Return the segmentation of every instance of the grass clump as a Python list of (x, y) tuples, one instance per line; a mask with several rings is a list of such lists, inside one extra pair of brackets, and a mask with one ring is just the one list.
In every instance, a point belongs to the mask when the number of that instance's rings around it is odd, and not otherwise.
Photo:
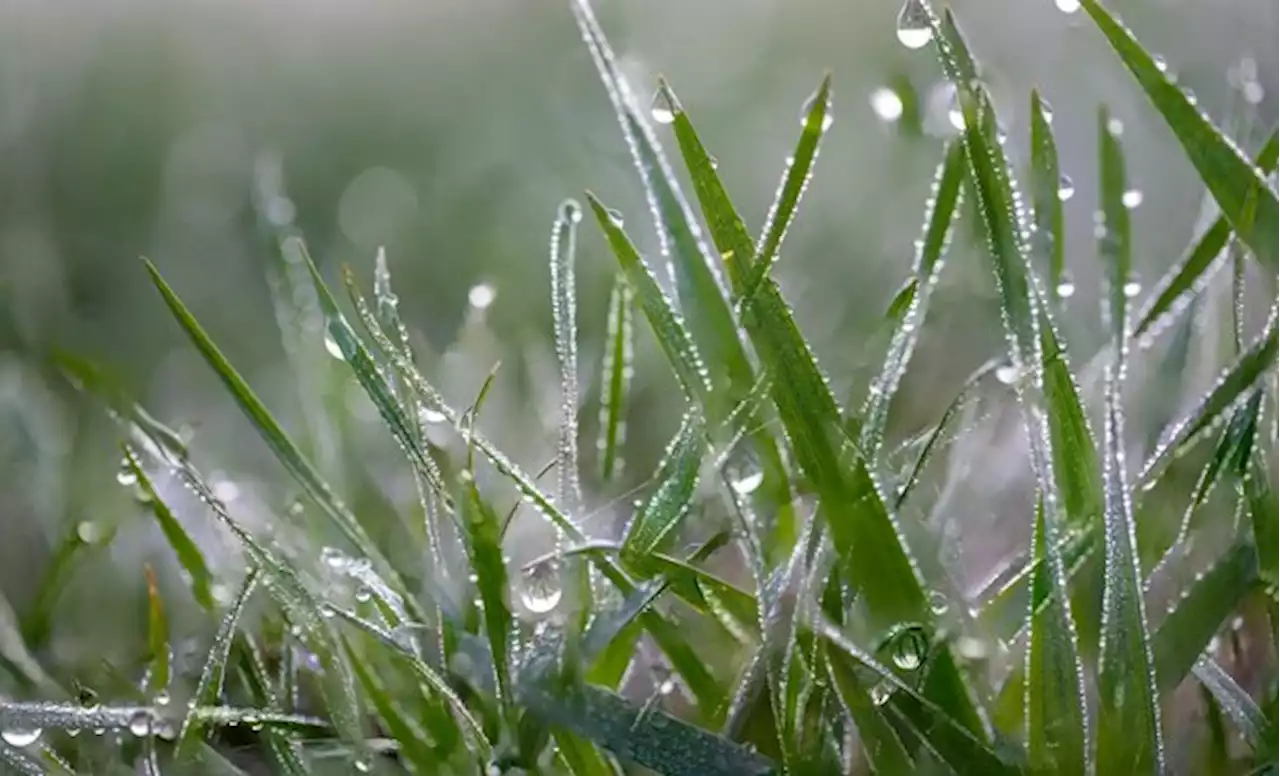
[[(1195, 316), (1220, 253), (1236, 245), (1272, 286), (1276, 283), (1275, 134), (1255, 162), (1244, 157), (1098, 0), (1080, 2), (1182, 145), (1222, 213), (1146, 301), (1133, 285), (1123, 144), (1113, 119), (1099, 111), (1100, 257), (1106, 280), (1102, 434), (1094, 434), (1085, 393), (1058, 328), (1065, 292), (1061, 182), (1048, 102), (1033, 92), (1029, 192), (1024, 201), (986, 85), (953, 16), (909, 0), (899, 16), (899, 40), (913, 49), (932, 44), (955, 91), (963, 130), (943, 151), (911, 274), (888, 310), (889, 346), (859, 410), (841, 407), (770, 271), (796, 215), (833, 115), (833, 81), (825, 77), (805, 105), (800, 136), (759, 237), (748, 232), (675, 90), (662, 81), (652, 111), (641, 108), (587, 2), (575, 0), (573, 10), (638, 170), (675, 295), (670, 297), (629, 234), (634, 228), (592, 193), (554, 213), (549, 264), (561, 400), (549, 491), (480, 432), (492, 373), (470, 407), (450, 406), (422, 368), (401, 320), (385, 255), (374, 264), (372, 304), (348, 269), (346, 313), (295, 235), (274, 234), (283, 259), (272, 278), (283, 320), (312, 316), (331, 354), (346, 364), (404, 455), (420, 506), (393, 543), (374, 535), (250, 387), (151, 262), (145, 266), (171, 313), (304, 496), (268, 535), (245, 524), (196, 465), (181, 436), (140, 408), (87, 362), (60, 355), (67, 376), (104, 402), (123, 431), (122, 481), (147, 505), (187, 575), (191, 600), (218, 622), (203, 668), (189, 687), (173, 665), (167, 615), (181, 603), (149, 578), (143, 681), (118, 681), (109, 700), (67, 687), (26, 648), (47, 630), (53, 593), (22, 626), (5, 624), (4, 663), (34, 700), (0, 702), (0, 760), (17, 773), (224, 773), (615, 774), (643, 768), (670, 776), (859, 773), (1162, 773), (1173, 767), (1166, 712), (1178, 687), (1198, 686), (1205, 707), (1203, 756), (1219, 773), (1275, 771), (1276, 665), (1259, 697), (1235, 679), (1217, 635), (1241, 616), (1258, 639), (1276, 638), (1275, 434), (1266, 434), (1265, 410), (1275, 405), (1276, 305), (1257, 334), (1235, 321), (1239, 354), (1208, 393), (1135, 462), (1126, 430), (1126, 376), (1151, 351), (1133, 346)], [(1032, 538), (1016, 567), (967, 600), (920, 553), (947, 540), (907, 517), (930, 509), (925, 483), (967, 400), (994, 377), (1013, 389), (1024, 428), (1035, 498), (1024, 507)], [(968, 207), (977, 218), (997, 288), (1007, 349), (976, 370), (934, 427), (900, 445), (888, 432), (894, 397), (908, 371), (959, 216)], [(683, 419), (618, 538), (587, 530), (593, 496), (619, 481), (637, 320), (644, 318), (687, 403)], [(618, 263), (603, 340), (597, 467), (580, 462), (576, 242), (586, 221), (599, 228)], [(240, 547), (248, 567), (241, 580), (219, 578), (175, 514), (159, 481), (181, 483)], [(519, 566), (503, 554), (513, 513), (498, 504), (506, 488), (548, 523), (555, 551)], [(669, 126), (694, 190), (687, 199), (650, 121)], [(1196, 487), (1182, 494), (1178, 481), (1190, 466)], [(119, 741), (78, 732), (127, 732)]]

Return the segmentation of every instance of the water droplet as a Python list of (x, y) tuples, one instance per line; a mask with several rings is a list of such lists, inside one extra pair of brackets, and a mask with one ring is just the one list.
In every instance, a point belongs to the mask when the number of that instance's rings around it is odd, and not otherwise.
[(1012, 385), (1017, 382), (1021, 372), (1019, 368), (1011, 364), (1006, 364), (996, 369), (995, 374), (998, 381), (1007, 385)]
[(1153, 63), (1158, 70), (1163, 73), (1167, 72), (1168, 67), (1167, 62), (1163, 56), (1157, 55), (1152, 56)]
[(874, 90), (870, 96), (870, 103), (873, 110), (879, 119), (886, 122), (895, 122), (903, 115), (904, 105), (899, 95), (893, 89), (886, 87), (881, 87)]
[(442, 423), (447, 420), (447, 415), (437, 410), (424, 406), (419, 409), (419, 419), (422, 424), (427, 425)]
[(169, 705), (171, 698), (168, 692), (162, 690), (154, 696), (153, 701), (155, 705), (163, 707)]
[(356, 771), (362, 773), (368, 773), (371, 769), (371, 764), (369, 760), (365, 758), (358, 758), (353, 761), (353, 766)]
[(1242, 95), (1245, 101), (1252, 105), (1257, 105), (1261, 103), (1265, 96), (1265, 90), (1259, 81), (1255, 80), (1248, 80), (1242, 84), (1241, 89)]
[(1059, 177), (1057, 193), (1059, 199), (1064, 202), (1070, 199), (1075, 194), (1075, 188), (1073, 182), (1070, 177), (1064, 174)]
[(1144, 195), (1142, 191), (1138, 189), (1128, 189), (1122, 195), (1122, 204), (1127, 208), (1132, 209), (1138, 207), (1144, 201)]
[(890, 642), (891, 658), (895, 666), (906, 671), (913, 671), (917, 669), (923, 664), (928, 652), (928, 638), (924, 630), (921, 626), (913, 624), (900, 627), (891, 637)]
[(152, 716), (150, 712), (145, 710), (139, 710), (130, 717), (128, 724), (129, 731), (136, 737), (142, 738), (151, 736), (152, 730)]
[(8, 744), (15, 747), (25, 747), (35, 743), (40, 737), (43, 731), (39, 728), (23, 729), (25, 728), (8, 728), (0, 732), (0, 737)]
[(893, 685), (887, 681), (881, 681), (872, 687), (870, 694), (872, 702), (877, 706), (882, 706), (889, 700), (893, 693)]
[(478, 283), (472, 287), (468, 292), (468, 301), (472, 308), (479, 310), (485, 310), (493, 303), (496, 297), (496, 289), (491, 285), (487, 283)]
[(321, 549), (320, 559), (324, 565), (336, 571), (342, 571), (347, 569), (350, 564), (350, 558), (340, 551), (335, 548), (326, 546)]
[(987, 657), (989, 650), (987, 643), (979, 639), (968, 637), (961, 637), (955, 641), (957, 654), (961, 657), (968, 660), (979, 660)]
[(1106, 128), (1109, 134), (1114, 137), (1119, 137), (1123, 135), (1124, 131), (1124, 124), (1120, 119), (1113, 117), (1107, 120)]
[(930, 609), (935, 616), (945, 615), (949, 608), (949, 603), (947, 598), (941, 591), (930, 591), (929, 596)]
[[(818, 93), (816, 92), (807, 98), (802, 107), (799, 117), (800, 123), (802, 127), (807, 126), (810, 113), (816, 108), (816, 101), (818, 97)], [(830, 112), (830, 103), (828, 102), (824, 109), (820, 131), (825, 132), (832, 126), (834, 119)]]
[(657, 123), (666, 125), (674, 122), (676, 113), (675, 108), (671, 101), (669, 93), (664, 89), (660, 87), (655, 91), (652, 100), (650, 110), (652, 119)]
[(581, 205), (575, 200), (571, 198), (563, 201), (559, 207), (558, 212), (558, 217), (566, 223), (577, 224), (581, 222), (583, 217), (583, 213)]
[(965, 120), (963, 111), (960, 103), (959, 92), (954, 86), (951, 86), (947, 114), (948, 121), (951, 126), (958, 131), (963, 131), (965, 128)]
[(372, 594), (368, 587), (359, 587), (354, 594), (355, 601), (359, 603), (368, 603), (372, 598)]
[(1054, 119), (1054, 109), (1052, 105), (1048, 100), (1041, 98), (1040, 105), (1041, 114), (1046, 123), (1052, 123)]
[(100, 524), (86, 520), (78, 523), (76, 529), (76, 535), (79, 541), (88, 545), (94, 544), (101, 540), (105, 532)]
[(1079, 10), (1081, 6), (1080, 0), (1054, 0), (1055, 5), (1060, 12), (1067, 14), (1072, 14)]
[(758, 459), (749, 441), (744, 440), (738, 444), (729, 456), (724, 465), (724, 471), (731, 487), (737, 494), (745, 496), (750, 494), (759, 488), (763, 481), (764, 475)]
[(562, 590), (559, 583), (559, 564), (553, 560), (538, 563), (525, 571), (520, 581), (520, 599), (523, 606), (531, 613), (540, 615), (549, 613), (558, 605), (562, 597)]
[(333, 335), (328, 327), (326, 327), (323, 340), (325, 349), (330, 356), (338, 360), (345, 360), (341, 347)]
[(675, 683), (673, 679), (667, 678), (660, 683), (657, 689), (658, 694), (662, 696), (669, 696), (675, 691)]
[(138, 479), (128, 459), (124, 457), (121, 461), (120, 467), (116, 475), (116, 479), (119, 484), (126, 487), (130, 487), (137, 484)]
[(1126, 298), (1133, 298), (1139, 295), (1141, 291), (1141, 284), (1132, 278), (1123, 285), (1122, 292)]
[(618, 228), (623, 228), (624, 224), (624, 217), (620, 211), (610, 208), (606, 208), (606, 214), (611, 224)]
[(901, 44), (910, 49), (919, 49), (928, 44), (933, 38), (933, 33), (929, 18), (928, 12), (921, 0), (906, 0), (897, 17), (897, 37)]
[(1071, 279), (1064, 276), (1059, 282), (1055, 290), (1058, 297), (1063, 299), (1072, 297), (1076, 291), (1076, 285)]
[(233, 596), (233, 592), (230, 586), (219, 582), (215, 582), (210, 587), (210, 594), (213, 599), (219, 606), (224, 607), (230, 604)]

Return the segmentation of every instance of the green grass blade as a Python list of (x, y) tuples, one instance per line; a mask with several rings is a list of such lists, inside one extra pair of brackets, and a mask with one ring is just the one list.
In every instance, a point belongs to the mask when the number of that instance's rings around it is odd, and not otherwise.
[(916, 772), (912, 759), (892, 725), (882, 714), (869, 690), (860, 679), (854, 666), (843, 654), (833, 650), (826, 650), (827, 668), (834, 686), (846, 710), (854, 722), (862, 741), (863, 750), (874, 773), (886, 776), (907, 776)]
[(1265, 330), (1235, 362), (1222, 373), (1213, 387), (1206, 392), (1196, 407), (1164, 434), (1161, 442), (1144, 463), (1139, 480), (1149, 484), (1170, 461), (1177, 458), (1198, 441), (1202, 433), (1216, 425), (1273, 369), (1277, 358), (1277, 318), (1274, 307)]
[(167, 694), (170, 680), (170, 669), (172, 654), (169, 645), (169, 629), (167, 616), (154, 569), (149, 564), (144, 566), (146, 580), (148, 607), (147, 641), (148, 645), (148, 662), (146, 692), (151, 697)]
[(1084, 774), (1088, 772), (1088, 723), (1083, 672), (1067, 594), (1062, 559), (1056, 544), (1048, 542), (1044, 504), (1042, 499), (1037, 505), (1033, 545), (1033, 570), (1031, 602), (1028, 613), (1030, 639), (1026, 657), (1025, 716), (1029, 757), (1032, 767), (1038, 772), (1064, 774)]
[(181, 758), (189, 755), (199, 739), (200, 721), (191, 712), (198, 706), (214, 705), (222, 692), (230, 650), (238, 629), (240, 618), (248, 601), (261, 579), (262, 572), (254, 567), (245, 577), (232, 603), (221, 621), (192, 699), (193, 703), (183, 721), (175, 747), (175, 756)]
[(139, 460), (131, 448), (126, 445), (123, 449), (124, 460), (136, 482), (136, 486), (146, 497), (147, 506), (155, 517), (170, 546), (189, 578), (189, 583), (194, 599), (207, 611), (213, 611), (214, 605), (211, 589), (213, 579), (202, 553), (185, 529), (158, 494), (152, 481), (142, 468)]
[(350, 663), (365, 695), (371, 702), (380, 722), (399, 746), (400, 755), (411, 764), (418, 773), (426, 773), (437, 764), (438, 756), (433, 751), (417, 722), (392, 697), (389, 689), (367, 663), (349, 652)]
[(1106, 317), (1111, 327), (1111, 346), (1114, 352), (1120, 353), (1126, 344), (1132, 280), (1132, 264), (1129, 213), (1124, 201), (1127, 188), (1125, 163), (1120, 141), (1121, 127), (1104, 106), (1098, 109), (1098, 127), (1100, 201), (1101, 223), (1096, 224), (1099, 256), (1107, 283)]
[(1074, 291), (1074, 285), (1064, 287), (1065, 269), (1065, 238), (1062, 197), (1059, 193), (1061, 176), (1055, 139), (1052, 131), (1047, 104), (1036, 89), (1031, 94), (1031, 198), (1034, 216), (1035, 236), (1032, 241), (1033, 247), (1044, 259), (1048, 270), (1049, 288), (1056, 297), (1063, 298), (1071, 293), (1061, 293), (1069, 287)]
[(634, 290), (640, 306), (688, 399), (705, 405), (712, 390), (707, 370), (697, 347), (682, 318), (661, 288), (612, 211), (606, 207), (589, 191), (586, 196), (599, 224), (629, 283)]
[(1167, 693), (1176, 688), (1193, 666), (1212, 638), (1239, 607), (1249, 592), (1257, 587), (1258, 567), (1254, 548), (1248, 542), (1238, 542), (1210, 568), (1197, 576), (1197, 580), (1178, 597), (1152, 636), (1152, 648), (1159, 690)]
[[(1158, 282), (1148, 302), (1136, 317), (1135, 337), (1160, 330), (1167, 318), (1182, 309), (1202, 291), (1211, 275), (1216, 260), (1225, 250), (1232, 232), (1231, 222), (1224, 216), (1220, 216), (1209, 228), (1201, 234), (1185, 255)], [(1274, 130), (1254, 160), (1261, 173), (1270, 174), (1276, 171), (1278, 154), (1280, 150), (1280, 132)]]
[(1249, 746), (1263, 756), (1274, 758), (1276, 747), (1276, 731), (1255, 701), (1215, 660), (1206, 655), (1198, 660), (1192, 670), (1197, 679), (1212, 696), (1219, 706), (1231, 719)]
[(511, 681), (508, 650), (513, 630), (512, 614), (508, 603), (509, 591), (506, 566), (503, 556), (498, 517), (481, 497), (472, 474), (464, 471), (461, 477), (463, 523), (471, 571), (480, 595), (484, 631), (487, 636), (499, 701), (505, 705), (512, 701)]
[(577, 225), (582, 219), (581, 207), (575, 200), (567, 200), (559, 206), (553, 226), (550, 247), (550, 266), (555, 343), (560, 372), (561, 413), (557, 451), (557, 483), (556, 496), (565, 511), (572, 514), (579, 510), (582, 498), (579, 480), (578, 445), (578, 374), (576, 310), (577, 306), (574, 271)]
[(796, 215), (800, 200), (811, 178), (813, 165), (816, 161), (821, 138), (833, 121), (832, 107), (831, 76), (828, 72), (806, 104), (807, 109), (802, 117), (802, 134), (793, 153), (788, 159), (787, 168), (767, 215), (764, 229), (751, 264), (750, 274), (743, 285), (742, 301), (749, 304), (776, 262), (783, 239)]
[(929, 297), (943, 266), (942, 258), (947, 248), (965, 174), (965, 153), (963, 144), (953, 142), (947, 148), (943, 162), (938, 166), (912, 271), (914, 283), (910, 300), (897, 323), (878, 377), (872, 382), (862, 413), (862, 449), (875, 461), (883, 442), (891, 404), (917, 344), (928, 308)]
[[(1256, 451), (1254, 455), (1247, 463), (1247, 476), (1242, 477), (1245, 497), (1251, 519), (1253, 538), (1257, 551), (1260, 575), (1273, 590), (1280, 582), (1278, 555), (1280, 542), (1280, 505), (1268, 474), (1266, 463)], [(1275, 603), (1273, 594), (1271, 606), (1274, 614)]]
[(1099, 689), (1097, 763), (1100, 772), (1123, 774), (1163, 773), (1164, 757), (1154, 659), (1152, 653), (1151, 632), (1145, 610), (1124, 452), (1123, 419), (1120, 395), (1120, 377), (1112, 365), (1107, 376), (1104, 468), (1105, 504), (1104, 578), (1102, 624), (1098, 664)]
[[(241, 661), (242, 669), (241, 673), (257, 707), (268, 709), (268, 713), (275, 714), (285, 713), (281, 708), (280, 698), (267, 671), (261, 649), (251, 635), (245, 634), (244, 642), (248, 648), (245, 652), (246, 659)], [(267, 751), (283, 776), (307, 776), (307, 768), (295, 739), (281, 726), (266, 726), (263, 735)], [(285, 662), (284, 654), (290, 654), (290, 650), (282, 650), (281, 663)], [(323, 728), (328, 729), (321, 720), (311, 720), (320, 723)], [(263, 723), (250, 722), (250, 726)]]
[(1278, 239), (1280, 228), (1276, 195), (1267, 184), (1264, 176), (1225, 135), (1213, 125), (1184, 91), (1180, 89), (1128, 30), (1097, 0), (1081, 0), (1082, 5), (1155, 106), (1183, 147), (1185, 152), (1236, 233), (1274, 280), (1277, 275)]
[(704, 425), (696, 412), (688, 412), (685, 416), (677, 433), (670, 443), (655, 479), (659, 484), (634, 517), (625, 535), (621, 552), (625, 564), (644, 568), (647, 556), (663, 549), (665, 540), (676, 528), (689, 511), (700, 480), (699, 475), (702, 462)]
[(222, 381), (252, 425), (286, 469), (320, 507), (333, 524), (375, 567), (382, 576), (389, 579), (397, 578), (391, 566), (381, 554), (348, 507), (339, 499), (210, 338), (151, 262), (144, 261), (147, 272), (175, 318), (194, 344), (201, 355)]
[(0, 761), (11, 769), (15, 773), (24, 776), (45, 776), (46, 771), (39, 761), (21, 749), (0, 741)]
[(610, 295), (606, 328), (606, 339), (602, 369), (599, 421), (600, 430), (597, 443), (601, 480), (610, 482), (621, 473), (623, 463), (621, 455), (622, 445), (625, 439), (626, 420), (634, 358), (634, 338), (633, 315), (634, 291), (624, 272), (618, 272)]

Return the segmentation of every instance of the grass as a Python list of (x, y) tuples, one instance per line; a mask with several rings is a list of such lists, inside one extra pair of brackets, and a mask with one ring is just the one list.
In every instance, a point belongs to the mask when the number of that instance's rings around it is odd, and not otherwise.
[[(1080, 3), (1177, 138), (1222, 213), (1144, 301), (1133, 290), (1123, 138), (1104, 107), (1099, 111), (1099, 255), (1106, 279), (1103, 419), (1100, 436), (1057, 321), (1065, 312), (1061, 183), (1049, 103), (1033, 92), (1029, 192), (1025, 201), (981, 72), (952, 14), (907, 0), (898, 37), (914, 49), (931, 43), (955, 88), (963, 130), (942, 152), (911, 275), (885, 315), (890, 342), (860, 410), (841, 408), (772, 274), (832, 121), (834, 85), (827, 75), (806, 103), (800, 135), (759, 238), (748, 232), (675, 89), (661, 81), (653, 115), (641, 108), (587, 2), (574, 0), (573, 11), (634, 159), (676, 295), (669, 296), (628, 233), (635, 228), (593, 194), (563, 203), (553, 218), (549, 268), (561, 402), (550, 492), (479, 431), (493, 373), (468, 408), (450, 407), (420, 366), (399, 312), (385, 255), (376, 258), (371, 304), (348, 269), (346, 313), (295, 234), (272, 234), (283, 259), (271, 277), (282, 324), (312, 316), (403, 452), (420, 503), (391, 540), (375, 536), (308, 455), (311, 433), (337, 419), (311, 416), (302, 442), (278, 422), (155, 266), (145, 265), (165, 305), (303, 495), (269, 534), (249, 529), (194, 461), (182, 438), (115, 387), (102, 371), (66, 353), (56, 360), (71, 381), (102, 402), (120, 426), (124, 458), (120, 478), (148, 508), (186, 574), (189, 591), (165, 596), (149, 568), (142, 678), (116, 676), (108, 698), (81, 688), (39, 649), (84, 535), (71, 537), (29, 618), (0, 617), (2, 667), (32, 700), (0, 701), (0, 759), (15, 773), (224, 773), (615, 774), (643, 768), (670, 776), (859, 773), (1151, 774), (1169, 770), (1256, 773), (1276, 771), (1277, 508), (1274, 487), (1275, 434), (1265, 433), (1276, 398), (1277, 314), (1274, 300), (1262, 331), (1244, 332), (1243, 283), (1233, 282), (1237, 354), (1216, 384), (1145, 451), (1126, 432), (1126, 375), (1155, 352), (1137, 345), (1169, 329), (1189, 335), (1222, 253), (1254, 258), (1236, 269), (1276, 282), (1275, 134), (1254, 162), (1246, 158), (1097, 0)], [(1015, 569), (968, 601), (917, 555), (947, 539), (913, 516), (931, 509), (926, 481), (972, 393), (995, 377), (1014, 390), (1036, 497), (1024, 507), (1032, 538)], [(974, 212), (997, 287), (1007, 349), (975, 372), (933, 428), (905, 443), (889, 433), (894, 398), (908, 372), (960, 213)], [(620, 477), (635, 336), (653, 336), (681, 389), (687, 410), (619, 537), (592, 535), (584, 519)], [(576, 240), (592, 220), (619, 263), (602, 346), (599, 465), (589, 471), (580, 460)], [(248, 567), (240, 581), (214, 573), (160, 483), (180, 482), (242, 551)], [(513, 490), (556, 536), (554, 551), (520, 567), (503, 555), (512, 515), (498, 501)], [(169, 616), (192, 604), (219, 623), (198, 678), (174, 667)], [(669, 126), (694, 192), (687, 199), (652, 122)], [(1239, 639), (1271, 640), (1264, 657), (1226, 661), (1221, 638)], [(1200, 687), (1204, 717), (1163, 720), (1191, 685)], [(1190, 726), (1198, 747), (1191, 756), (1165, 738)], [(1267, 677), (1260, 695), (1242, 687), (1243, 670)]]

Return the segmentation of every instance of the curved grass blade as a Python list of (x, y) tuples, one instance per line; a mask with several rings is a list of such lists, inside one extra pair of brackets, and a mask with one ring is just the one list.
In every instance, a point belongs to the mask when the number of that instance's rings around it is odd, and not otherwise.
[(1065, 268), (1064, 263), (1064, 242), (1063, 205), (1059, 191), (1061, 187), (1057, 149), (1048, 114), (1048, 109), (1038, 90), (1033, 89), (1031, 96), (1031, 196), (1034, 216), (1035, 234), (1032, 247), (1047, 260), (1049, 287), (1059, 298), (1058, 289), (1063, 288)]
[(192, 699), (193, 703), (183, 721), (175, 746), (175, 756), (181, 758), (189, 755), (199, 738), (200, 722), (194, 715), (194, 708), (214, 704), (221, 695), (226, 673), (226, 668), (232, 644), (239, 626), (239, 620), (248, 601), (262, 577), (261, 569), (250, 568), (226, 613), (221, 621)]
[(499, 701), (505, 706), (511, 702), (512, 696), (508, 648), (513, 630), (512, 614), (507, 602), (509, 593), (506, 566), (503, 558), (498, 517), (482, 499), (471, 473), (464, 471), (461, 477), (463, 512), (463, 523), (472, 574), (480, 594), (484, 627), (489, 644)]
[(829, 72), (823, 78), (817, 90), (806, 103), (807, 110), (802, 119), (802, 133), (794, 152), (788, 159), (786, 172), (768, 212), (764, 229), (753, 258), (750, 273), (743, 285), (740, 303), (749, 305), (777, 259), (781, 244), (797, 212), (798, 205), (811, 177), (811, 171), (817, 157), (821, 138), (832, 122), (831, 76)]
[[(240, 375), (228, 361), (151, 262), (144, 259), (144, 266), (171, 312), (206, 361), (222, 381), (252, 425), (275, 455), (313, 501), (318, 504), (335, 527), (373, 564), (380, 575), (389, 580), (398, 580), (398, 576), (349, 509), (336, 495), (298, 448)], [(409, 606), (418, 609), (416, 601), (412, 601)], [(422, 617), (421, 611), (415, 611), (415, 617)]]
[(1276, 361), (1278, 348), (1277, 331), (1277, 318), (1274, 306), (1266, 329), (1235, 362), (1221, 374), (1217, 382), (1188, 414), (1165, 434), (1163, 440), (1146, 460), (1139, 476), (1140, 481), (1150, 484), (1169, 461), (1184, 454), (1188, 448), (1197, 442), (1203, 432), (1215, 426), (1234, 407), (1243, 400), (1259, 381), (1272, 370)]
[[(1167, 317), (1185, 308), (1186, 304), (1203, 290), (1216, 265), (1215, 260), (1222, 255), (1232, 233), (1231, 224), (1225, 216), (1220, 216), (1209, 228), (1202, 233), (1183, 258), (1168, 271), (1157, 284), (1149, 301), (1138, 315), (1134, 333), (1138, 336), (1159, 330)], [(1278, 154), (1280, 150), (1280, 131), (1274, 130), (1254, 160), (1261, 173), (1270, 174), (1276, 171)]]
[(833, 655), (831, 650), (826, 650), (826, 661), (831, 680), (844, 706), (857, 728), (865, 755), (874, 773), (886, 776), (907, 776), (916, 772), (915, 766), (893, 726), (883, 715), (872, 697), (871, 692), (863, 683), (852, 665), (838, 654)]
[[(1101, 106), (1098, 112), (1100, 211), (1103, 220), (1098, 226), (1098, 252), (1107, 282), (1107, 318), (1111, 326), (1111, 346), (1114, 353), (1120, 354), (1127, 344), (1130, 288), (1132, 272), (1129, 212), (1123, 201), (1127, 188), (1125, 163), (1118, 132), (1106, 106)], [(1124, 367), (1122, 359), (1118, 368), (1122, 376)]]
[(1231, 719), (1250, 747), (1262, 756), (1274, 758), (1277, 733), (1257, 704), (1243, 688), (1211, 657), (1203, 655), (1191, 670), (1203, 687), (1208, 691), (1219, 706)]
[(168, 692), (172, 655), (169, 645), (169, 631), (168, 622), (154, 569), (147, 563), (144, 568), (146, 580), (148, 607), (148, 624), (147, 628), (148, 658), (146, 689), (148, 696), (153, 697)]
[(1187, 156), (1237, 234), (1273, 279), (1278, 275), (1278, 244), (1280, 228), (1276, 194), (1267, 184), (1263, 175), (1241, 152), (1196, 106), (1191, 98), (1179, 88), (1129, 31), (1097, 0), (1081, 0), (1081, 4), (1150, 99), (1182, 145)]
[(1152, 636), (1152, 649), (1159, 691), (1166, 692), (1174, 690), (1190, 671), (1213, 637), (1239, 607), (1249, 592), (1257, 587), (1258, 567), (1254, 548), (1250, 543), (1241, 541), (1235, 545), (1209, 569), (1197, 575), (1197, 580), (1180, 595)]
[(194, 598), (207, 612), (215, 609), (211, 591), (212, 575), (207, 566), (203, 554), (157, 492), (151, 480), (142, 467), (135, 453), (127, 444), (122, 449), (124, 461), (136, 482), (136, 486), (145, 497), (147, 506), (155, 517), (170, 546), (189, 578), (189, 584)]
[(21, 749), (0, 741), (0, 762), (11, 768), (14, 773), (24, 776), (46, 776), (46, 771), (40, 761), (34, 758)]
[(610, 483), (622, 470), (621, 448), (625, 439), (626, 419), (634, 357), (634, 337), (633, 316), (634, 292), (624, 273), (618, 272), (610, 296), (606, 330), (606, 342), (602, 367), (601, 402), (599, 417), (600, 434), (597, 442), (601, 479)]
[(560, 370), (561, 415), (557, 451), (557, 498), (566, 512), (572, 514), (578, 511), (582, 499), (578, 468), (578, 379), (576, 314), (577, 302), (574, 274), (577, 224), (582, 220), (581, 206), (575, 200), (566, 200), (559, 208), (552, 227), (550, 268), (556, 352)]
[(938, 166), (925, 217), (923, 235), (919, 242), (912, 272), (914, 283), (910, 301), (896, 325), (880, 373), (871, 385), (862, 414), (861, 444), (865, 454), (873, 460), (877, 459), (883, 441), (891, 403), (912, 356), (927, 313), (929, 297), (943, 266), (942, 258), (948, 245), (954, 216), (961, 197), (961, 188), (965, 173), (965, 152), (962, 143), (951, 143), (946, 150), (944, 160)]
[(648, 556), (663, 549), (664, 541), (678, 526), (689, 511), (700, 480), (699, 475), (702, 462), (704, 424), (695, 412), (688, 412), (685, 416), (676, 435), (671, 441), (655, 478), (660, 484), (632, 520), (622, 544), (621, 555), (626, 565), (644, 568)]
[(1078, 646), (1066, 593), (1062, 560), (1056, 544), (1048, 542), (1044, 502), (1041, 498), (1037, 504), (1033, 544), (1033, 569), (1028, 617), (1030, 639), (1026, 655), (1025, 718), (1030, 764), (1036, 772), (1063, 774), (1084, 774), (1088, 772), (1088, 727), (1083, 670), (1079, 660)]
[(1111, 366), (1107, 378), (1104, 467), (1105, 503), (1103, 614), (1098, 663), (1099, 702), (1097, 764), (1100, 772), (1127, 774), (1164, 772), (1164, 755), (1156, 680), (1157, 670), (1153, 655), (1149, 622), (1146, 615), (1125, 462), (1120, 382), (1116, 367)]

